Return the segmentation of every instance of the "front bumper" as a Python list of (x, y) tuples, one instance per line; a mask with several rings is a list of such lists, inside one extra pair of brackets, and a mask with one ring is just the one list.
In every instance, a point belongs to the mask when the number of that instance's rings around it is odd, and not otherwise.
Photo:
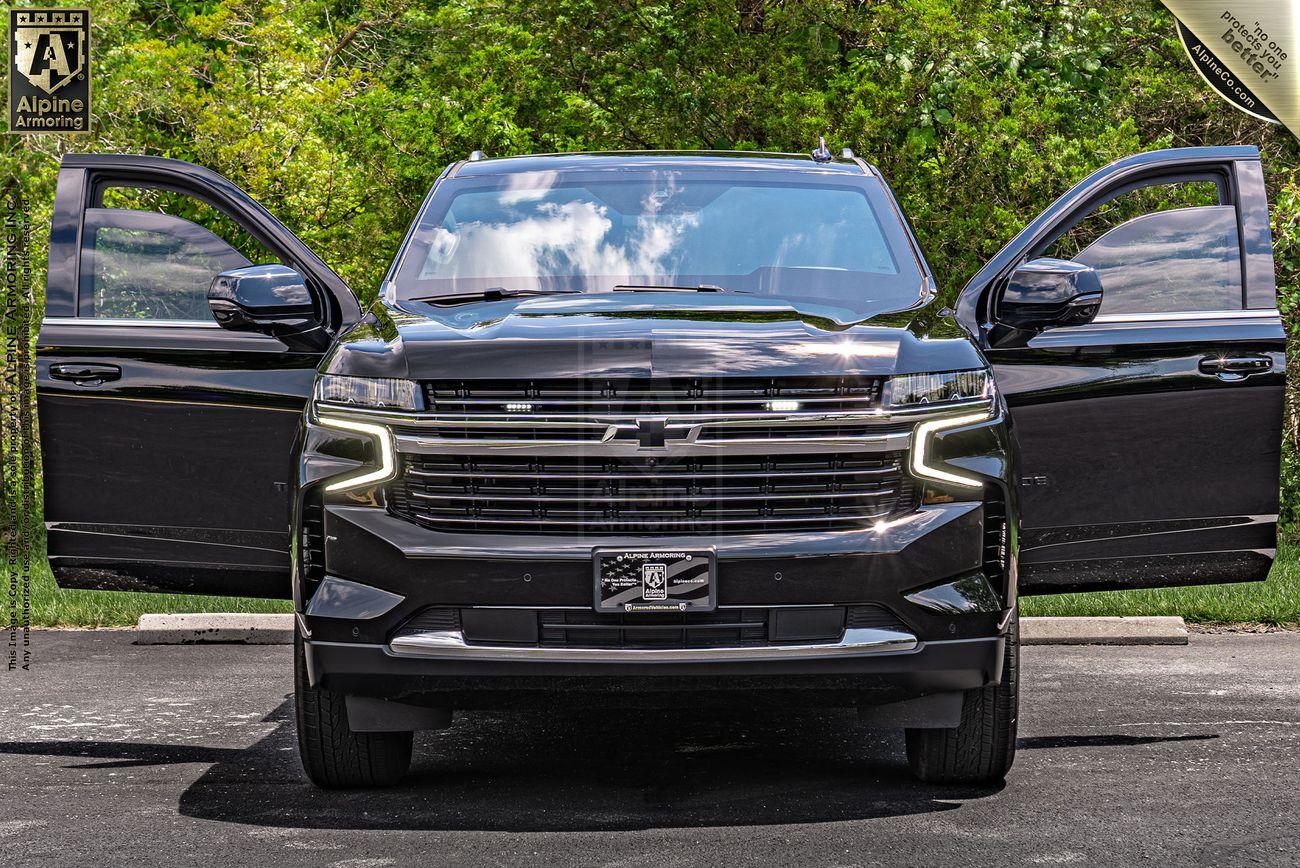
[(765, 697), (815, 698), (837, 705), (868, 705), (982, 687), (999, 682), (1005, 643), (1001, 636), (962, 640), (914, 641), (911, 648), (850, 647), (851, 643), (837, 643), (814, 650), (809, 646), (740, 650), (765, 652), (752, 657), (722, 649), (692, 649), (690, 654), (673, 660), (651, 653), (594, 648), (577, 660), (570, 649), (512, 649), (505, 657), (494, 653), (505, 649), (474, 648), (444, 649), (444, 655), (421, 657), (398, 654), (388, 645), (305, 641), (308, 674), (314, 685), (348, 694), (459, 708), (546, 705), (569, 701), (616, 701), (633, 696), (652, 705), (673, 694), (724, 702), (760, 702)]
[[(591, 553), (597, 547), (660, 548), (683, 545), (682, 538), (463, 538), (434, 533), (374, 508), (329, 505), (325, 514), (326, 561), (329, 575), (384, 590), (402, 598), (402, 602), (378, 618), (354, 620), (305, 616), (304, 625), (316, 640), (386, 644), (400, 625), (430, 606), (591, 609), (593, 595)], [(985, 565), (984, 506), (979, 501), (928, 505), (889, 525), (836, 533), (715, 537), (690, 542), (714, 545), (717, 555), (717, 601), (721, 608), (877, 604), (890, 608), (922, 640), (974, 638), (996, 634), (997, 615), (955, 617), (907, 602), (904, 595), (920, 587), (981, 570)], [(300, 611), (307, 612), (310, 592), (301, 597)]]

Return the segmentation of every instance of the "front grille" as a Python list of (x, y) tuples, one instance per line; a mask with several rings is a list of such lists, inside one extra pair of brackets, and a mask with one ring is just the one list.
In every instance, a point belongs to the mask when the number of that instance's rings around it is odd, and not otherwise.
[(672, 458), (626, 457), (402, 455), (402, 473), (388, 488), (388, 507), (394, 514), (434, 529), (456, 532), (586, 535), (740, 534), (771, 531), (840, 529), (863, 525), (911, 509), (916, 497), (900, 451), (795, 455), (728, 455)]
[(804, 412), (836, 412), (870, 410), (879, 407), (883, 378), (869, 377), (743, 378), (684, 378), (488, 380), (433, 380), (423, 383), (428, 409), (436, 414), (497, 416), (518, 413), (537, 416), (574, 414), (580, 416), (694, 414), (740, 414), (773, 412), (768, 405), (774, 401), (796, 401)]

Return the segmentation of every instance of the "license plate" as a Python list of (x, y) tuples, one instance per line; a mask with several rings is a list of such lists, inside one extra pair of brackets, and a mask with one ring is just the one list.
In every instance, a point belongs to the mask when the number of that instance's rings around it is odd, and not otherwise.
[(644, 550), (602, 549), (593, 552), (595, 572), (595, 608), (599, 612), (712, 611), (716, 605), (716, 561), (714, 551), (707, 549), (681, 550)]

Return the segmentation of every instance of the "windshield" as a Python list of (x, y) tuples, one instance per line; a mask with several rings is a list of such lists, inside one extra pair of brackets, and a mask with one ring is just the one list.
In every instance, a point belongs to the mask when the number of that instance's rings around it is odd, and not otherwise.
[(574, 173), (531, 172), (444, 183), (422, 215), (395, 277), (397, 298), (415, 300), (499, 290), (510, 292), (609, 292), (621, 287), (692, 287), (822, 301), (849, 306), (890, 301), (903, 308), (916, 302), (921, 292), (920, 273), (898, 223), (875, 179), (809, 178), (796, 174), (772, 179), (769, 173), (713, 173), (641, 170)]

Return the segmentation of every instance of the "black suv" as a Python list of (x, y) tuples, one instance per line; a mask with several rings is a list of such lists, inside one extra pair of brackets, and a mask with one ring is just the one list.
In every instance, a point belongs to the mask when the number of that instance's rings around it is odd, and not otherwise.
[(970, 281), (951, 310), (936, 302), (932, 275), (888, 186), (873, 166), (853, 156), (716, 153), (571, 154), (457, 161), (438, 177), (369, 310), (313, 252), (230, 182), (200, 167), (152, 157), (68, 155), (61, 165), (50, 244), (46, 315), (39, 339), (39, 397), (50, 564), (63, 586), (285, 596), (295, 599), (298, 734), (306, 773), (324, 787), (390, 784), (407, 770), (414, 730), (448, 726), (453, 710), (597, 702), (648, 705), (763, 702), (857, 707), (865, 725), (906, 728), (910, 765), (926, 781), (999, 780), (1013, 762), (1017, 713), (1017, 594), (1265, 579), (1275, 552), (1284, 360), (1264, 185), (1256, 149), (1226, 146), (1141, 153), (1092, 174), (1025, 228)]

